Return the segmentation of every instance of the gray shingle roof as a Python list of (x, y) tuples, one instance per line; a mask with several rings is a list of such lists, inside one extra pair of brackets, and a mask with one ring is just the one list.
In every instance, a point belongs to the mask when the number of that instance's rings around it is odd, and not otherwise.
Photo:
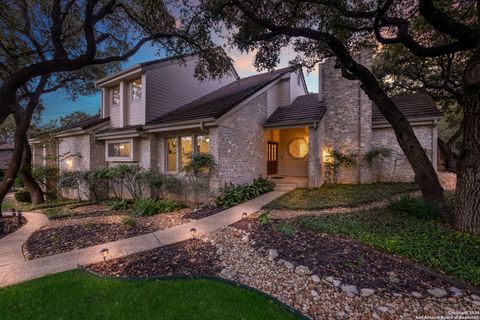
[(293, 71), (293, 66), (244, 78), (231, 83), (183, 106), (152, 121), (147, 124), (162, 124), (197, 120), (207, 118), (218, 118), (230, 110), (241, 102), (257, 92), (261, 89), (282, 76), (287, 73)]
[(100, 115), (95, 115), (90, 117), (89, 117), (71, 124), (63, 126), (55, 130), (55, 132), (59, 132), (71, 129), (78, 128), (82, 129), (83, 130), (91, 127), (109, 120), (109, 117), (105, 118), (101, 118)]
[[(433, 117), (441, 117), (442, 113), (438, 109), (435, 103), (429, 95), (424, 93), (411, 93), (413, 94), (408, 94), (393, 96), (391, 98), (396, 105), (404, 114), (408, 119), (416, 118)], [(385, 119), (376, 105), (373, 105), (372, 112), (372, 121), (387, 121)]]
[(310, 124), (315, 122), (321, 120), (326, 110), (324, 103), (319, 101), (318, 94), (307, 94), (296, 98), (291, 105), (279, 107), (267, 120), (264, 125), (264, 127), (273, 127), (285, 125)]

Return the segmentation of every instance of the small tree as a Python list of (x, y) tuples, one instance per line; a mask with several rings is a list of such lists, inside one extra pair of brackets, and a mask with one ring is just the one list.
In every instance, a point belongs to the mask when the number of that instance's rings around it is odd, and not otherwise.
[(71, 189), (76, 191), (77, 193), (78, 199), (81, 200), (82, 198), (82, 192), (84, 195), (84, 193), (81, 189), (81, 184), (83, 173), (82, 171), (67, 171), (63, 173), (62, 173), (59, 178), (59, 188), (62, 189)]
[(391, 157), (392, 153), (392, 149), (384, 147), (381, 147), (370, 150), (365, 156), (365, 160), (368, 164), (370, 168), (377, 172), (376, 181), (379, 182), (382, 176), (382, 172), (384, 160)]
[(357, 154), (350, 154), (342, 153), (333, 149), (332, 152), (326, 155), (324, 166), (324, 173), (327, 178), (328, 182), (336, 184), (338, 183), (338, 179), (340, 172), (340, 168), (352, 168), (357, 166)]
[(103, 195), (102, 190), (108, 190), (108, 184), (109, 168), (96, 168), (95, 169), (84, 171), (81, 177), (82, 181), (87, 185), (90, 192), (90, 200), (98, 201), (98, 199)]
[(201, 183), (204, 176), (214, 167), (215, 163), (212, 156), (209, 154), (199, 154), (195, 155), (187, 165), (183, 167), (183, 171), (186, 172), (186, 176), (188, 180), (189, 184), (193, 191), (195, 204), (199, 204), (198, 198), (199, 190), (202, 186)]

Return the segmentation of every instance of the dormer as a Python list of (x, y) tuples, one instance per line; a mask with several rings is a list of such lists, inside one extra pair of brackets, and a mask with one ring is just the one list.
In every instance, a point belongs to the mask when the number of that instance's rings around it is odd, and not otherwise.
[(196, 56), (188, 56), (182, 62), (169, 58), (151, 61), (135, 65), (120, 72), (97, 81), (96, 86), (102, 90), (102, 117), (110, 117), (110, 127), (119, 128), (142, 125), (215, 90), (233, 81), (237, 80), (238, 76), (233, 68), (231, 73), (219, 80), (211, 80), (199, 81), (195, 76), (195, 68), (197, 60)]

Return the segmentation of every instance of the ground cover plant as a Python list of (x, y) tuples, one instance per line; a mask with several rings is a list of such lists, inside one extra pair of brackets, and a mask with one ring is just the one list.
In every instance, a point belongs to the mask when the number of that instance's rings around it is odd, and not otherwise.
[(75, 270), (45, 277), (14, 286), (0, 289), (0, 313), (3, 320), (16, 319), (130, 319), (220, 319), (295, 319), (294, 315), (281, 306), (254, 292), (217, 281), (209, 280), (196, 280), (132, 281), (127, 280), (95, 277), (79, 270)]
[(354, 185), (352, 184), (327, 184), (315, 189), (296, 189), (286, 194), (266, 205), (265, 208), (276, 209), (309, 210), (325, 209), (335, 207), (352, 207), (376, 201), (387, 199), (401, 193), (411, 192), (418, 190), (418, 186), (410, 183), (375, 183), (373, 184)]
[(271, 180), (264, 178), (260, 176), (260, 177), (254, 180), (251, 184), (245, 185), (235, 185), (231, 184), (225, 186), (222, 193), (215, 201), (216, 205), (223, 208), (229, 208), (239, 204), (246, 201), (250, 200), (263, 194), (268, 192), (273, 191), (274, 184)]
[(186, 208), (186, 205), (176, 201), (164, 199), (157, 199), (159, 200), (151, 199), (139, 199), (134, 202), (133, 207), (133, 211), (130, 213), (134, 216), (151, 216), (160, 213), (165, 213), (177, 211), (181, 209)]
[[(336, 214), (314, 217), (305, 217), (297, 218), (296, 222), (300, 227), (320, 233), (326, 233), (349, 237), (386, 252), (407, 258), (440, 272), (448, 274), (457, 279), (469, 282), (477, 286), (480, 284), (480, 236), (472, 234), (455, 231), (447, 224), (438, 219), (438, 215), (430, 215), (431, 209), (427, 210), (428, 215), (422, 216), (408, 212), (411, 208), (415, 208), (419, 203), (403, 204), (396, 203), (390, 206), (392, 209), (375, 210), (350, 214)], [(400, 211), (400, 207), (407, 208), (406, 211)], [(400, 200), (404, 203), (408, 200)]]

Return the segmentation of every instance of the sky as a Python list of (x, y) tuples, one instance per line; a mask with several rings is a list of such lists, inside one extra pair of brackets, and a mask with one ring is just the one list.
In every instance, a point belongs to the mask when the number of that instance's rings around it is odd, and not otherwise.
[[(86, 96), (80, 96), (75, 101), (69, 100), (63, 91), (59, 91), (44, 95), (42, 99), (45, 109), (42, 118), (42, 122), (46, 123), (52, 120), (75, 111), (83, 111), (94, 115), (99, 109), (101, 102), (100, 91), (94, 95)], [(253, 65), (254, 53), (242, 54), (237, 51), (233, 50), (229, 53), (234, 61), (234, 66), (240, 77), (250, 76), (258, 73)], [(146, 44), (133, 56), (123, 64), (123, 69), (138, 63), (160, 58), (163, 56), (157, 54), (159, 48)], [(304, 71), (309, 92), (318, 92), (318, 76), (317, 71), (315, 68), (309, 75)], [(289, 60), (293, 59), (295, 54), (293, 49), (287, 48), (282, 51), (280, 58), (280, 63), (277, 68), (288, 66)]]

